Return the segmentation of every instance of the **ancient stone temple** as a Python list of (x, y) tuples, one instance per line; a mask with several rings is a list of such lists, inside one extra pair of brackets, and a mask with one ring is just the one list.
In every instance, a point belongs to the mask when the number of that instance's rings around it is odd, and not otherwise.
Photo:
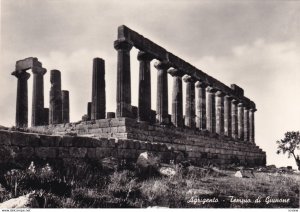
[[(110, 150), (103, 155), (107, 156), (115, 151), (117, 156), (123, 158), (136, 158), (141, 151), (146, 150), (159, 152), (163, 155), (169, 151), (182, 154), (186, 159), (198, 164), (207, 162), (219, 164), (226, 164), (237, 163), (250, 166), (265, 165), (266, 161), (266, 154), (255, 143), (255, 115), (256, 107), (255, 103), (244, 95), (244, 90), (235, 84), (228, 86), (199, 69), (145, 37), (123, 25), (118, 28), (118, 36), (113, 46), (117, 52), (116, 88), (116, 112), (106, 112), (105, 60), (98, 58), (93, 59), (91, 102), (87, 102), (87, 113), (84, 120), (80, 122), (65, 124), (69, 122), (69, 93), (61, 90), (61, 76), (58, 70), (51, 70), (51, 84), (49, 114), (49, 126), (44, 118), (36, 118), (32, 125), (31, 130), (40, 133), (46, 132), (55, 135), (67, 132), (72, 132), (80, 136), (92, 136), (103, 139), (109, 139), (113, 144), (109, 145)], [(33, 67), (39, 67), (39, 71), (35, 71), (35, 87), (40, 89), (35, 93), (34, 108), (36, 117), (44, 116), (47, 110), (43, 105), (43, 84), (42, 77), (46, 72), (35, 58), (24, 62), (17, 62), (18, 66), (13, 73), (18, 79), (17, 108), (16, 125), (20, 127), (27, 127), (27, 80), (30, 76), (24, 71)], [(130, 51), (134, 47), (139, 50), (137, 61), (139, 65), (138, 106), (131, 105), (131, 65)], [(151, 74), (157, 74), (157, 94), (151, 93)], [(151, 109), (151, 95), (156, 95), (157, 102), (156, 111)], [(168, 80), (168, 74), (172, 77), (173, 87), (169, 89)], [(185, 105), (183, 105), (183, 86), (186, 86)], [(154, 65), (155, 69), (151, 70), (150, 61), (157, 60)], [(172, 90), (172, 101), (168, 102), (169, 90)], [(172, 104), (172, 110), (168, 111), (168, 104)], [(95, 153), (98, 158), (103, 153)], [(21, 65), (27, 62), (36, 64)], [(123, 142), (127, 142), (126, 146)], [(84, 154), (88, 157), (88, 153)]]

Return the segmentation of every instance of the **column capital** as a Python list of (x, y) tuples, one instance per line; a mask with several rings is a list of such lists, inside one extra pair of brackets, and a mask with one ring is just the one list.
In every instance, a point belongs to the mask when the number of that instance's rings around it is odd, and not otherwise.
[(172, 68), (168, 70), (168, 72), (171, 76), (176, 77), (181, 77), (185, 75), (185, 73), (183, 73), (180, 69)]
[(226, 95), (221, 91), (218, 90), (215, 95), (218, 97), (222, 97)]
[(244, 104), (242, 103), (238, 103), (238, 107), (244, 107)]
[(238, 100), (234, 98), (230, 101), (234, 104), (237, 105), (238, 104)]
[(252, 112), (256, 112), (258, 110), (255, 108), (250, 108), (249, 111)]
[(138, 60), (141, 61), (150, 61), (154, 59), (154, 56), (148, 53), (143, 51), (139, 51), (137, 57)]
[(208, 85), (205, 83), (201, 81), (197, 81), (195, 84), (196, 87), (199, 88), (206, 88)]
[(129, 51), (131, 50), (133, 46), (130, 42), (123, 40), (118, 40), (114, 41), (114, 48), (117, 50), (123, 50), (127, 51), (125, 50)]
[(229, 95), (225, 95), (225, 97), (224, 98), (229, 101), (232, 101), (233, 99), (233, 97)]
[(168, 70), (171, 66), (169, 63), (165, 62), (157, 61), (156, 63), (155, 61), (154, 67), (157, 69), (164, 70)]
[(44, 68), (40, 67), (35, 66), (37, 67), (32, 67), (32, 73), (34, 74), (43, 75), (48, 71)]
[(194, 77), (187, 75), (186, 76), (185, 75), (183, 79), (184, 81), (184, 82), (188, 83), (187, 82), (195, 83), (197, 81)]
[(25, 71), (15, 71), (10, 74), (14, 75), (16, 78), (21, 79), (28, 80), (30, 76), (30, 73), (28, 73)]
[(206, 88), (206, 92), (212, 93), (216, 93), (214, 92), (218, 91), (214, 88), (210, 86), (207, 86)]

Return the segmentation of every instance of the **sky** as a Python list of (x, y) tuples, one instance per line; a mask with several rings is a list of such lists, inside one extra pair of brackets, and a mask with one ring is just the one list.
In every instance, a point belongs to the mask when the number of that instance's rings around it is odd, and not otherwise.
[[(29, 57), (37, 57), (48, 71), (44, 78), (45, 82), (45, 107), (49, 107), (50, 70), (57, 69), (62, 73), (62, 89), (70, 90), (70, 121), (78, 121), (86, 112), (87, 102), (91, 100), (92, 64), (93, 58), (98, 57), (105, 59), (107, 111), (116, 111), (116, 75), (117, 53), (112, 44), (117, 38), (117, 27), (123, 24), (136, 31), (215, 78), (227, 85), (236, 84), (243, 88), (246, 96), (256, 103), (257, 110), (255, 114), (256, 142), (267, 154), (267, 164), (274, 164), (278, 166), (296, 165), (293, 159), (288, 159), (286, 155), (276, 155), (276, 140), (283, 139), (285, 131), (298, 131), (300, 126), (300, 22), (300, 1), (296, 0), (178, 0), (129, 0), (125, 1), (109, 0), (20, 0), (16, 1), (1, 0), (1, 30), (0, 125), (13, 126), (15, 121), (15, 111), (17, 79), (10, 73), (15, 70), (15, 61)], [(132, 105), (137, 105), (138, 97), (138, 62), (136, 58), (138, 50), (133, 48), (131, 52)], [(156, 110), (156, 72), (153, 59), (151, 63), (152, 109)], [(32, 77), (28, 80), (29, 98), (29, 124), (31, 113)], [(171, 102), (172, 79), (169, 75), (169, 102)], [(171, 103), (168, 110), (171, 111)]]

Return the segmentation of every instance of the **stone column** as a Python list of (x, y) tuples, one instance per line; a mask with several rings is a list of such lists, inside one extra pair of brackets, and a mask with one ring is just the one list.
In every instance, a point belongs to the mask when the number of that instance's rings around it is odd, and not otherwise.
[(224, 98), (224, 134), (227, 136), (232, 136), (232, 132), (231, 128), (232, 130), (231, 115), (231, 105), (232, 97), (231, 97), (227, 95)]
[(132, 116), (131, 107), (131, 84), (130, 63), (130, 51), (133, 45), (125, 41), (120, 41), (118, 40), (114, 42), (114, 47), (118, 52), (117, 73), (117, 98), (116, 96), (117, 103), (117, 107), (116, 116), (119, 117), (130, 117)]
[(234, 98), (231, 102), (231, 118), (232, 134), (232, 138), (237, 139), (238, 137), (238, 126), (237, 109), (237, 104), (239, 102), (235, 99)]
[(103, 59), (99, 58), (94, 58), (93, 61), (93, 69), (92, 90), (92, 96), (91, 115), (91, 119), (94, 120), (101, 119), (105, 119), (106, 110), (106, 106), (105, 85), (105, 62)]
[(183, 78), (186, 83), (186, 95), (185, 114), (185, 126), (192, 128), (195, 128), (195, 89), (195, 81), (197, 81), (190, 76), (187, 76)]
[(47, 72), (45, 68), (39, 67), (32, 67), (33, 79), (33, 86), (32, 105), (32, 112), (31, 125), (34, 126), (40, 126), (44, 124), (44, 74)]
[(158, 70), (157, 81), (157, 97), (156, 118), (159, 124), (169, 124), (168, 109), (168, 84), (167, 71), (169, 68), (170, 67), (169, 64), (161, 62), (156, 62), (154, 65), (157, 70)]
[(43, 114), (44, 120), (44, 125), (49, 125), (49, 108), (44, 108), (44, 116)]
[(62, 123), (62, 105), (61, 86), (61, 74), (59, 70), (51, 70), (50, 75), (50, 80), (51, 84), (50, 95), (49, 114), (49, 124), (58, 124)]
[(206, 93), (205, 89), (207, 85), (202, 82), (198, 81), (195, 85), (197, 90), (197, 94), (196, 103), (197, 101), (196, 108), (196, 128), (202, 130), (206, 129)]
[(206, 102), (207, 100), (206, 109), (206, 126), (208, 131), (212, 133), (215, 133), (216, 131), (216, 123), (215, 98), (215, 94), (216, 90), (213, 88), (209, 86), (206, 89)]
[(249, 109), (248, 107), (244, 107), (244, 141), (247, 142), (249, 141)]
[(139, 51), (137, 58), (140, 62), (139, 71), (139, 89), (138, 110), (138, 120), (141, 121), (150, 121), (151, 109), (151, 76), (150, 63), (153, 58), (154, 57), (149, 54), (141, 51)]
[(251, 143), (255, 143), (255, 121), (254, 114), (256, 110), (255, 108), (251, 108), (249, 111), (249, 139)]
[(224, 133), (224, 99), (224, 95), (221, 91), (217, 91), (215, 95), (216, 95), (216, 133), (223, 135)]
[(69, 109), (69, 91), (63, 90), (62, 91), (62, 123), (68, 123), (70, 122)]
[(91, 119), (91, 114), (92, 108), (91, 110), (92, 106), (92, 102), (88, 102), (87, 107), (87, 120), (90, 121)]
[(239, 103), (238, 106), (238, 139), (243, 140), (244, 138), (244, 108), (242, 103)]
[(17, 89), (16, 108), (16, 127), (20, 128), (24, 128), (28, 127), (28, 87), (27, 80), (29, 79), (30, 75), (30, 74), (24, 71), (15, 71), (11, 74), (18, 78)]
[(169, 69), (168, 72), (173, 78), (173, 82), (172, 99), (172, 123), (177, 127), (183, 127), (183, 101), (182, 81), (182, 77), (184, 74), (183, 72), (177, 69)]

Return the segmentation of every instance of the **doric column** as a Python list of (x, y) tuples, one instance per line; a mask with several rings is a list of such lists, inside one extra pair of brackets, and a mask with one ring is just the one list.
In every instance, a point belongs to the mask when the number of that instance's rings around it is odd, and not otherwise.
[(244, 141), (247, 142), (249, 141), (249, 109), (248, 107), (244, 107)]
[(243, 140), (244, 138), (244, 108), (242, 103), (239, 103), (238, 106), (238, 139)]
[(177, 69), (169, 69), (168, 72), (173, 78), (173, 82), (172, 99), (172, 123), (177, 127), (183, 127), (183, 104), (182, 77), (184, 74), (183, 72)]
[(216, 131), (216, 123), (215, 98), (215, 94), (216, 90), (210, 86), (206, 88), (206, 102), (207, 100), (206, 109), (206, 126), (208, 131), (212, 133), (215, 133)]
[(11, 74), (18, 78), (17, 89), (16, 108), (16, 127), (24, 128), (28, 127), (28, 87), (27, 80), (29, 79), (30, 75), (30, 74), (24, 71), (15, 71)]
[(44, 116), (43, 114), (44, 120), (44, 125), (49, 125), (49, 108), (44, 108)]
[(32, 105), (32, 112), (31, 125), (34, 126), (40, 126), (44, 124), (44, 77), (43, 79), (45, 72), (46, 74), (46, 69), (41, 67), (32, 67), (33, 79), (33, 86)]
[(168, 84), (167, 71), (169, 68), (170, 67), (169, 64), (161, 62), (156, 62), (154, 65), (157, 70), (158, 70), (157, 79), (157, 102), (156, 117), (157, 121), (161, 124), (169, 124), (168, 109)]
[(195, 85), (197, 90), (196, 107), (196, 128), (202, 130), (206, 129), (206, 93), (205, 89), (207, 85), (205, 83), (198, 81)]
[(114, 47), (118, 52), (117, 73), (117, 98), (116, 96), (117, 103), (117, 107), (116, 116), (119, 117), (130, 117), (132, 116), (131, 107), (131, 84), (130, 63), (130, 51), (133, 45), (126, 41), (120, 41), (118, 40), (114, 42)]
[(62, 123), (62, 105), (61, 86), (61, 74), (59, 70), (51, 70), (50, 75), (50, 80), (51, 84), (50, 95), (49, 114), (49, 124), (58, 124)]
[(251, 108), (249, 111), (249, 139), (251, 143), (255, 143), (255, 121), (254, 114), (256, 110), (255, 108)]
[(70, 111), (69, 106), (69, 91), (63, 90), (62, 91), (62, 123), (68, 123), (70, 122), (69, 109)]
[(91, 119), (91, 114), (92, 108), (91, 110), (92, 106), (92, 102), (88, 102), (87, 107), (87, 120), (90, 121)]
[(224, 98), (224, 134), (227, 136), (232, 136), (232, 132), (231, 128), (232, 130), (231, 115), (231, 105), (232, 97), (231, 97), (227, 95)]
[(101, 119), (105, 119), (106, 110), (106, 106), (105, 85), (105, 62), (103, 59), (99, 58), (94, 58), (93, 61), (93, 69), (92, 90), (92, 98), (91, 115), (91, 119), (94, 120)]
[(238, 137), (238, 124), (237, 111), (237, 107), (238, 101), (235, 99), (234, 98), (231, 102), (231, 123), (232, 129), (231, 127), (232, 133), (232, 138), (237, 139)]
[(216, 133), (220, 134), (220, 135), (224, 134), (224, 99), (224, 95), (221, 91), (217, 91), (215, 95), (216, 97)]
[(153, 58), (153, 56), (145, 52), (139, 51), (137, 58), (140, 62), (139, 71), (139, 89), (138, 110), (138, 120), (141, 121), (150, 121), (151, 109), (151, 80), (150, 63)]
[(190, 76), (186, 76), (185, 75), (184, 80), (186, 83), (186, 95), (185, 114), (185, 126), (192, 128), (195, 128), (195, 81), (197, 81)]

